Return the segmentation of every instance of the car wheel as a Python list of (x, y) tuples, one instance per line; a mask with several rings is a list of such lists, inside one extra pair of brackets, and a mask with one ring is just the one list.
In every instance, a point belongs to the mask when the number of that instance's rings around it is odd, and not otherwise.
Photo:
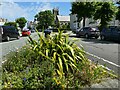
[(6, 40), (9, 41), (10, 39), (10, 37), (8, 36), (6, 36)]
[(101, 40), (105, 40), (105, 36), (102, 35), (101, 38)]
[(20, 36), (17, 36), (17, 39), (20, 39)]
[(87, 38), (88, 40), (89, 36), (88, 34), (87, 34), (85, 34), (85, 38)]

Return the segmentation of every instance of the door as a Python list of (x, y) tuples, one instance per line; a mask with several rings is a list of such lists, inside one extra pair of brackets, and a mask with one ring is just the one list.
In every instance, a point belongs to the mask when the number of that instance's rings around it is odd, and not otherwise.
[(13, 27), (9, 26), (8, 28), (9, 36), (12, 38), (14, 38), (14, 31)]
[(82, 33), (84, 33), (84, 29), (83, 28), (79, 30), (79, 35), (81, 36), (85, 35)]
[(113, 28), (111, 29), (112, 31), (112, 35), (111, 36), (112, 40), (117, 40), (118, 41), (119, 40), (120, 42), (119, 38), (120, 40), (120, 29), (118, 28)]
[(17, 31), (15, 27), (9, 27), (9, 31), (11, 36), (9, 37), (13, 38), (16, 38), (17, 36)]
[(112, 28), (107, 28), (105, 32), (105, 36), (107, 39), (111, 39), (111, 34), (112, 36), (111, 29)]

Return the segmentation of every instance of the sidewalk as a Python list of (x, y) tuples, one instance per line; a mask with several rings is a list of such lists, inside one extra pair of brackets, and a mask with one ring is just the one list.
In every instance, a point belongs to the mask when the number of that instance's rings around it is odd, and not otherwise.
[[(120, 81), (116, 79), (106, 78), (102, 81), (102, 82), (94, 84), (89, 88), (105, 88), (103, 89), (107, 88), (105, 89), (109, 90), (111, 89), (112, 90), (115, 88), (117, 88), (115, 90), (118, 89), (116, 90), (120, 90)], [(109, 88), (110, 89), (108, 89), (108, 88)]]

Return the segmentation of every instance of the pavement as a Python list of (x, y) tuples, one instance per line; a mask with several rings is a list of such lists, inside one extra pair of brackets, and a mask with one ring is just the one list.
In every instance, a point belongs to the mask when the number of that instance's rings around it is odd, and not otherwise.
[(117, 79), (105, 78), (101, 83), (97, 83), (92, 85), (90, 88), (103, 88), (106, 89), (104, 88), (108, 89), (107, 88), (111, 89), (115, 89), (114, 88), (118, 90), (120, 90), (120, 81)]

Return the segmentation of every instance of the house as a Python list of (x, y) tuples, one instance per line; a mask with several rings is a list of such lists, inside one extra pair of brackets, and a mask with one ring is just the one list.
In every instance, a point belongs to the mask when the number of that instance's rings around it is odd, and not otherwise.
[[(75, 31), (79, 28), (82, 28), (83, 26), (83, 19), (79, 22), (78, 23), (77, 14), (70, 14), (70, 28), (74, 31)], [(86, 18), (85, 23), (85, 27), (90, 26), (99, 26), (100, 22), (100, 18), (99, 20), (95, 20), (92, 18)], [(112, 26), (116, 26), (120, 25), (120, 23), (117, 19), (116, 21), (114, 17), (108, 24)]]
[(78, 20), (77, 18), (77, 14), (70, 14), (70, 27), (72, 30), (76, 30), (79, 26), (80, 28), (80, 25), (83, 23), (81, 22), (76, 21)]
[[(76, 32), (76, 31), (78, 28), (82, 28), (83, 26), (83, 18), (79, 23), (77, 16), (77, 14), (70, 14), (70, 29)], [(85, 23), (85, 27), (90, 26), (95, 26), (99, 25), (100, 21), (101, 20), (95, 20), (92, 18), (86, 18)]]
[(69, 24), (70, 22), (70, 16), (67, 16), (59, 15), (59, 9), (58, 8), (54, 8), (53, 10), (54, 18), (54, 23), (57, 24), (64, 25), (65, 24)]
[(112, 21), (109, 22), (109, 25), (114, 26), (120, 26), (120, 21), (118, 20), (116, 20), (115, 16), (112, 20)]
[(0, 18), (0, 25), (4, 25), (6, 21), (7, 23), (8, 20), (4, 18)]
[(56, 21), (60, 23), (60, 25), (66, 24), (70, 23), (70, 16), (67, 16), (57, 15), (57, 17)]
[(35, 21), (28, 21), (27, 24), (27, 28), (31, 29), (35, 29)]

